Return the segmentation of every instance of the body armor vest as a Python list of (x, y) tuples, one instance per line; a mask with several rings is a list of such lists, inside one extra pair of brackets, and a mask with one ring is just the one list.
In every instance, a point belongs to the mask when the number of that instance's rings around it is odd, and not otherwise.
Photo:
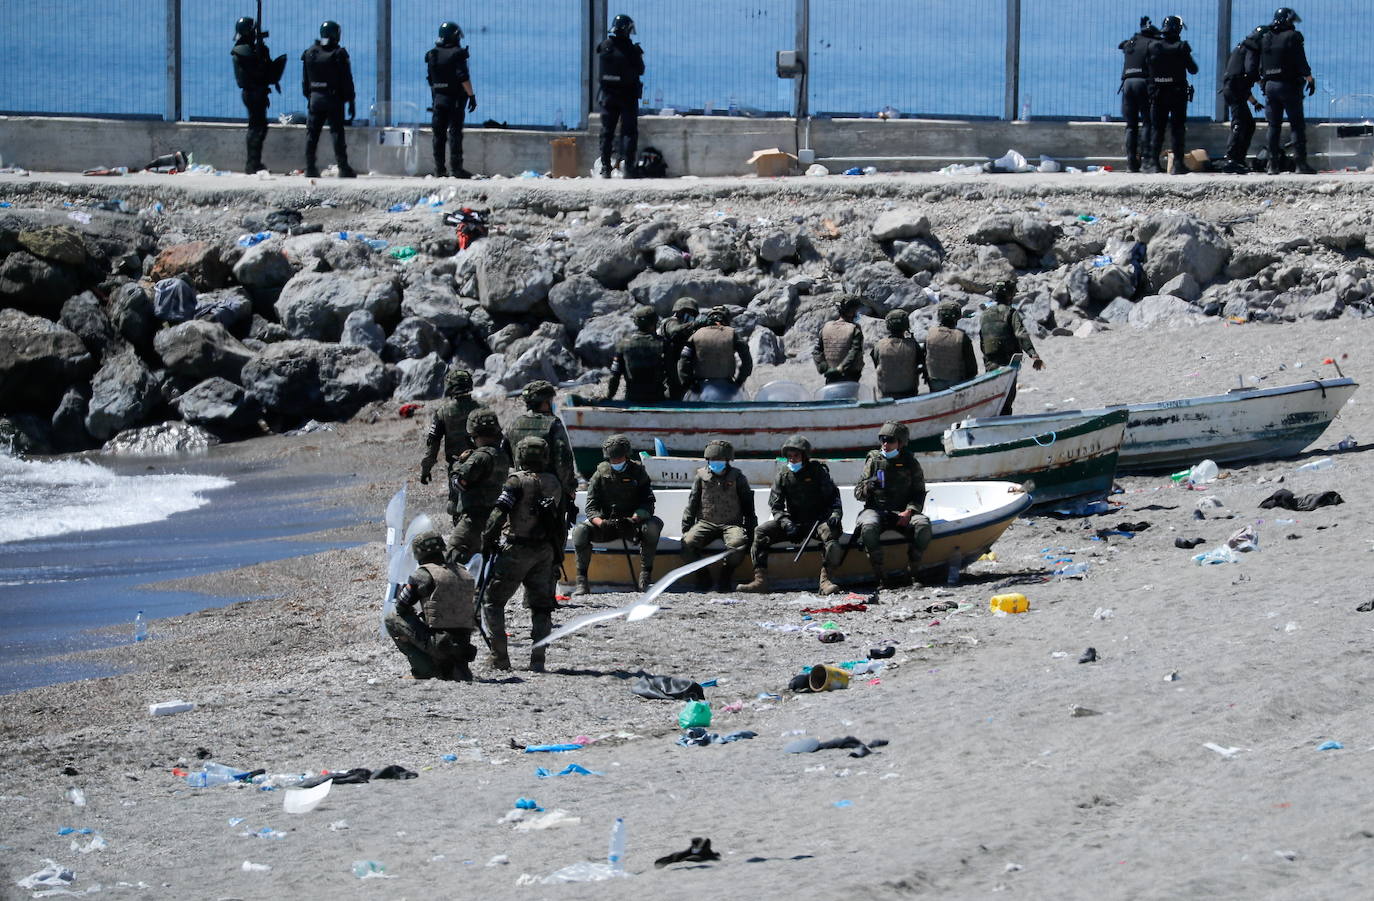
[(960, 381), (968, 377), (968, 373), (963, 372), (964, 360), (962, 345), (967, 338), (960, 329), (944, 326), (935, 326), (929, 330), (926, 345), (926, 363), (928, 375), (931, 380)]
[(652, 335), (640, 333), (623, 340), (619, 349), (625, 364), (624, 375), (627, 387), (627, 398), (634, 401), (660, 400), (665, 395), (663, 390), (665, 359), (662, 340)]
[(784, 507), (789, 517), (800, 524), (829, 519), (833, 508), (833, 484), (824, 465), (813, 461), (808, 461), (799, 472), (794, 473), (784, 466), (777, 477), (775, 484), (784, 501)]
[(481, 446), (464, 453), (454, 471), (454, 476), (468, 482), (468, 487), (460, 491), (458, 497), (458, 511), (465, 513), (488, 511), (495, 505), (510, 471), (510, 462), (504, 450), (499, 446)]
[(1298, 82), (1306, 76), (1301, 70), (1298, 55), (1303, 43), (1303, 39), (1300, 33), (1294, 30), (1266, 33), (1262, 38), (1260, 52), (1260, 80), (1269, 81)]
[(983, 313), (980, 328), (980, 345), (987, 365), (1005, 365), (1017, 351), (1019, 345), (1014, 333), (1013, 324), (1014, 310), (1003, 304), (998, 304)]
[(475, 588), (472, 578), (465, 570), (457, 571), (441, 564), (424, 564), (421, 568), (428, 572), (434, 582), (434, 590), (423, 602), (424, 620), (432, 629), (472, 629), (476, 627), (474, 598)]
[(1121, 45), (1124, 57), (1123, 61), (1122, 80), (1130, 78), (1143, 78), (1146, 74), (1146, 59), (1152, 39), (1138, 33)]
[(441, 45), (428, 50), (425, 58), (430, 86), (433, 93), (458, 96), (467, 96), (462, 84), (470, 79), (466, 62), (469, 55), (468, 48)]
[(447, 397), (440, 402), (438, 412), (444, 426), (445, 434), (445, 455), (448, 461), (453, 462), (464, 452), (471, 449), (473, 445), (466, 426), (469, 414), (481, 405), (469, 395), (457, 398)]
[(734, 329), (726, 325), (717, 324), (704, 326), (696, 331), (689, 340), (696, 352), (696, 365), (695, 374), (697, 379), (733, 379), (735, 371)]
[(698, 470), (698, 477), (701, 481), (700, 506), (700, 520), (715, 525), (743, 525), (744, 519), (739, 497), (738, 481), (745, 478), (742, 472), (737, 469), (731, 468), (718, 477), (705, 466)]
[(920, 349), (915, 339), (908, 337), (887, 337), (878, 341), (876, 369), (878, 391), (881, 396), (893, 396), (897, 394), (909, 394), (915, 392), (919, 386), (917, 367), (920, 357)]
[(514, 473), (521, 490), (521, 495), (510, 512), (506, 527), (507, 536), (522, 541), (528, 541), (547, 538), (549, 533), (547, 527), (552, 518), (544, 509), (545, 499), (557, 500), (561, 494), (561, 482), (550, 473), (535, 473), (522, 470)]
[(821, 331), (821, 338), (824, 355), (828, 365), (832, 367), (838, 367), (846, 358), (849, 354), (854, 334), (859, 331), (859, 325), (843, 320), (835, 320), (826, 324)]
[(343, 99), (347, 99), (351, 89), (348, 84), (347, 51), (341, 46), (327, 48), (317, 43), (308, 49), (303, 56), (306, 80), (312, 93), (331, 93), (339, 95)]
[(641, 485), (643, 466), (630, 459), (622, 471), (616, 472), (609, 463), (604, 461), (597, 466), (592, 478), (597, 481), (598, 497), (602, 516), (629, 517), (640, 507), (643, 491)]
[(1189, 45), (1183, 41), (1171, 41), (1159, 40), (1152, 45), (1150, 57), (1150, 75), (1152, 83), (1163, 86), (1183, 87), (1186, 83), (1188, 72), (1187, 63), (1191, 53)]
[(923, 505), (925, 492), (924, 477), (911, 455), (903, 449), (895, 458), (887, 459), (881, 451), (870, 451), (865, 475), (876, 482), (878, 473), (882, 474), (882, 484), (871, 484), (865, 502), (865, 508), (900, 513), (910, 505), (915, 505), (918, 509)]

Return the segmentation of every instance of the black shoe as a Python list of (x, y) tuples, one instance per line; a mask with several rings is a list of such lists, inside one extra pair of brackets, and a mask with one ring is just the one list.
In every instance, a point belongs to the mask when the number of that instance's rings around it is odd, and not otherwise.
[(609, 164), (610, 163), (602, 162), (600, 168), (600, 176), (603, 178), (611, 178), (611, 168)]
[(441, 167), (441, 168), (436, 169), (435, 174), (434, 172), (436, 178), (445, 178), (449, 176), (448, 170)]
[(308, 178), (321, 178), (320, 172), (317, 168), (309, 167), (304, 171), (304, 176)]
[(1145, 163), (1141, 171), (1145, 174), (1160, 174), (1160, 170), (1157, 164), (1149, 163)]
[(1316, 170), (1309, 164), (1305, 158), (1300, 158), (1296, 166), (1296, 171), (1298, 174), (1311, 175), (1317, 174)]
[(1096, 662), (1098, 659), (1098, 655), (1094, 647), (1088, 647), (1083, 653), (1078, 660), (1078, 664), (1086, 664)]
[(454, 178), (466, 180), (472, 178), (473, 174), (467, 170), (460, 167), (454, 170), (453, 175)]
[(250, 161), (245, 168), (245, 173), (250, 175), (255, 174), (259, 171), (267, 168), (259, 161)]
[(1277, 161), (1271, 160), (1267, 166), (1266, 173), (1272, 176), (1281, 174), (1281, 170)]
[(349, 166), (343, 165), (338, 168), (338, 178), (345, 179), (353, 179), (357, 178), (357, 173)]

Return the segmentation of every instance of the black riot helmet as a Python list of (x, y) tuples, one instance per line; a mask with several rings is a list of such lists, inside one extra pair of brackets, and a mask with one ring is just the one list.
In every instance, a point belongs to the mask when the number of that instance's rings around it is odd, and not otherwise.
[(1164, 35), (1170, 37), (1177, 38), (1186, 27), (1185, 23), (1181, 17), (1176, 15), (1166, 16), (1162, 23), (1161, 30)]
[(439, 26), (438, 33), (439, 43), (446, 45), (451, 45), (456, 44), (462, 40), (464, 36), (463, 32), (457, 23), (450, 21), (445, 21)]
[(635, 24), (633, 20), (630, 16), (624, 14), (620, 14), (614, 17), (611, 28), (611, 33), (616, 36), (627, 37), (635, 33)]
[(341, 36), (341, 28), (337, 22), (330, 20), (326, 20), (321, 25), (319, 31), (320, 37), (325, 44), (335, 44), (339, 43)]
[(1293, 27), (1295, 23), (1302, 22), (1301, 18), (1292, 8), (1286, 7), (1281, 7), (1275, 10), (1273, 18), (1273, 25), (1276, 30), (1281, 30)]
[(235, 28), (235, 40), (241, 42), (250, 42), (254, 40), (256, 36), (256, 24), (254, 19), (249, 17), (241, 17), (236, 21)]
[(1153, 24), (1151, 17), (1143, 15), (1140, 19), (1138, 32), (1148, 37), (1157, 37), (1160, 33), (1159, 29)]

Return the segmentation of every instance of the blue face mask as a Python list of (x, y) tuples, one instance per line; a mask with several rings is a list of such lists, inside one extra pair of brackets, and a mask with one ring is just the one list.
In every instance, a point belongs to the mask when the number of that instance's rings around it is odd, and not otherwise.
[(804, 464), (801, 462), (790, 462), (786, 465), (788, 465), (789, 470), (795, 473), (800, 472)]
[(550, 404), (550, 415), (556, 415), (557, 411), (557, 404), (552, 402)]
[(882, 452), (885, 458), (890, 459), (895, 458), (898, 454), (900, 450), (895, 449), (891, 450), (885, 450)]
[(618, 463), (611, 462), (610, 464), (613, 470), (617, 472), (620, 472), (624, 470), (626, 466), (628, 461), (623, 461)]
[(712, 473), (719, 474), (723, 473), (727, 467), (727, 462), (723, 461), (708, 461), (708, 467)]

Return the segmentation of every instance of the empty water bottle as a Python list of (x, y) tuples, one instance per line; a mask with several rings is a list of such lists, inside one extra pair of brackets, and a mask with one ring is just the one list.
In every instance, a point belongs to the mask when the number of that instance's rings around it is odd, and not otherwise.
[(1055, 576), (1061, 578), (1082, 578), (1089, 572), (1089, 564), (1085, 562), (1080, 562), (1067, 565), (1055, 571)]
[(133, 625), (133, 637), (136, 642), (146, 640), (148, 636), (147, 624), (142, 610), (137, 612)]
[(1335, 464), (1331, 457), (1322, 457), (1313, 460), (1298, 467), (1298, 472), (1307, 472), (1318, 471), (1333, 468)]
[(612, 871), (618, 873), (624, 871), (624, 859), (626, 836), (624, 818), (617, 817), (615, 821), (611, 832), (607, 859), (608, 865)]
[(201, 771), (188, 774), (186, 778), (187, 784), (192, 787), (202, 788), (219, 786), (239, 781), (241, 777), (247, 775), (246, 771), (242, 771), (219, 763), (211, 762), (205, 764)]

